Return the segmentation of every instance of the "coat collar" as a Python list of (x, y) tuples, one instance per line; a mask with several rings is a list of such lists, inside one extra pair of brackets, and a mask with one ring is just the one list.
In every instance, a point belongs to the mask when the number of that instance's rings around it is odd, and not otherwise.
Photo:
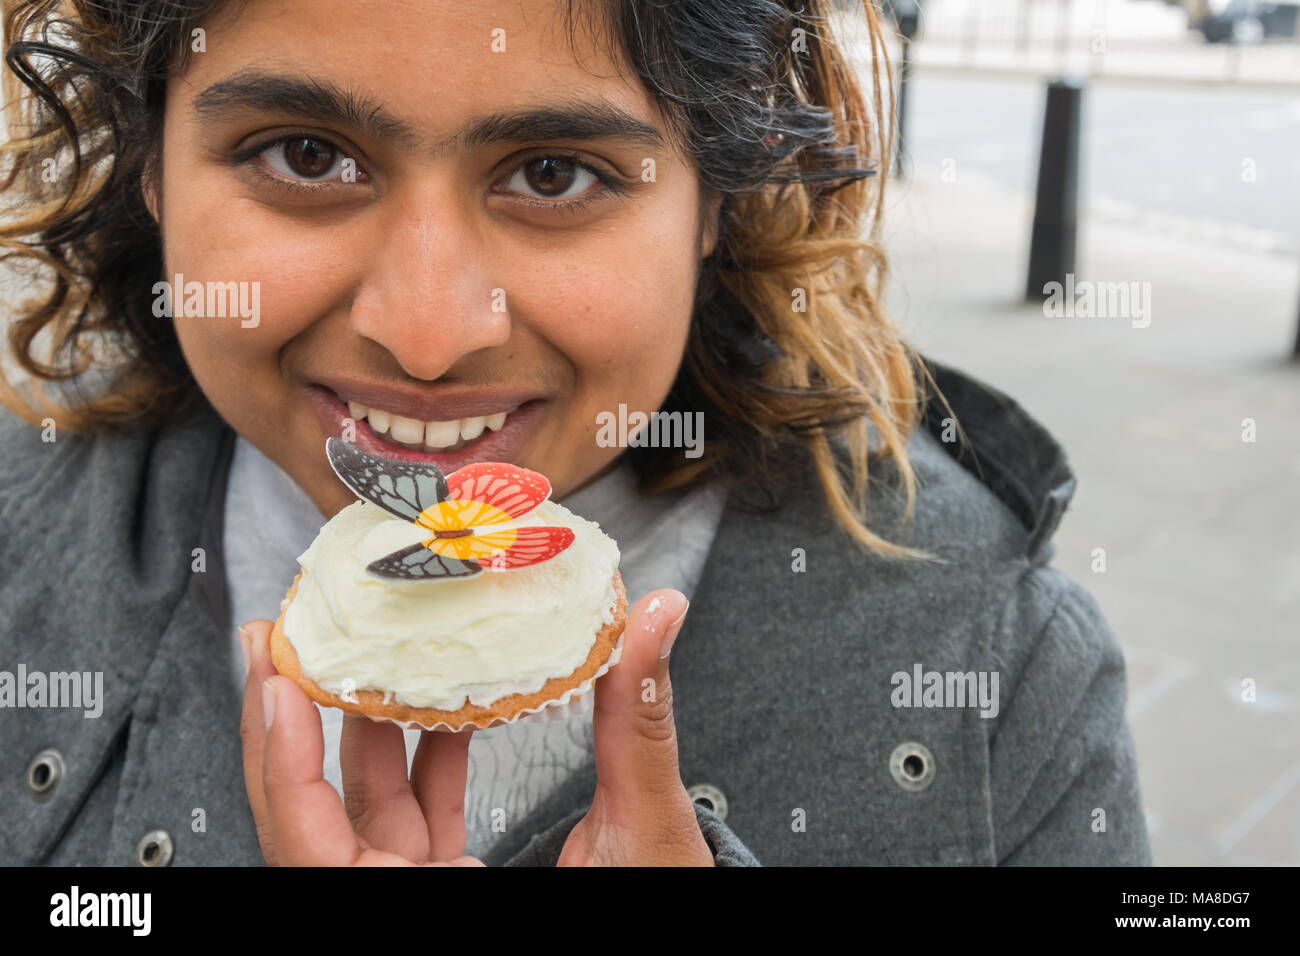
[(931, 396), (924, 407), (924, 424), (956, 461), (982, 481), (1009, 508), (1026, 530), (1025, 553), (1035, 564), (1050, 558), (1049, 544), (1076, 490), (1077, 482), (1064, 449), (1051, 434), (1011, 397), (970, 375), (930, 359), (924, 359), (940, 391), (950, 405), (965, 436), (954, 441), (949, 411), (936, 396)]

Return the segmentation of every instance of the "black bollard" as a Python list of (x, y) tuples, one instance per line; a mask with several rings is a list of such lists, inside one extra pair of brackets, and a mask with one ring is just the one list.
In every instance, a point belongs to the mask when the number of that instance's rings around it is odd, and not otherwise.
[(1293, 350), (1293, 357), (1298, 360), (1300, 360), (1300, 308), (1297, 311), (1297, 319), (1296, 338)]
[(1296, 335), (1292, 354), (1292, 358), (1297, 361), (1300, 361), (1300, 308), (1297, 308), (1297, 316)]
[(900, 77), (897, 95), (897, 118), (895, 136), (895, 148), (894, 167), (898, 178), (902, 179), (904, 175), (903, 156), (907, 111), (907, 100), (910, 39), (902, 38), (901, 45)]
[(894, 22), (900, 39), (901, 53), (898, 88), (896, 92), (896, 120), (893, 161), (897, 176), (901, 179), (904, 175), (903, 158), (907, 111), (907, 96), (910, 71), (910, 50), (911, 44), (919, 29), (920, 6), (917, 0), (886, 0), (887, 11)]
[(1026, 299), (1042, 302), (1045, 284), (1055, 281), (1064, 284), (1066, 275), (1075, 271), (1078, 206), (1079, 157), (1083, 84), (1079, 79), (1066, 77), (1055, 80), (1048, 86), (1044, 116), (1034, 217), (1032, 227)]

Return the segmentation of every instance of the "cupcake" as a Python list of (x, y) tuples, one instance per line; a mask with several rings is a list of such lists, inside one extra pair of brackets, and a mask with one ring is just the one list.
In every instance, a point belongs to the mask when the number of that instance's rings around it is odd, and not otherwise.
[(552, 716), (589, 706), (593, 681), (618, 662), (627, 608), (616, 543), (592, 523), (549, 500), (550, 483), (542, 474), (507, 463), (481, 461), (445, 475), (433, 464), (375, 457), (340, 439), (329, 438), (325, 450), (335, 473), (360, 499), (331, 518), (299, 560), (300, 570), (285, 596), (271, 638), (272, 659), (279, 673), (294, 680), (316, 703), (408, 726), (454, 731), (495, 726), (532, 714)]

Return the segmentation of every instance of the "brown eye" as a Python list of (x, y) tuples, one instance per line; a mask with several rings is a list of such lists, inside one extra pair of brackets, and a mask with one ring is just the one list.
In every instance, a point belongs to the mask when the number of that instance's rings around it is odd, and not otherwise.
[(308, 138), (296, 138), (284, 142), (284, 156), (288, 166), (295, 175), (308, 179), (320, 178), (329, 172), (334, 164), (338, 151), (328, 143)]
[(508, 183), (510, 188), (536, 199), (572, 200), (585, 196), (602, 183), (601, 177), (585, 164), (559, 156), (544, 156), (528, 160), (516, 168)]
[(542, 195), (551, 198), (562, 194), (570, 188), (576, 176), (578, 168), (575, 164), (558, 157), (544, 157), (527, 162), (524, 167), (526, 184)]
[[(321, 138), (302, 135), (292, 135), (270, 143), (257, 154), (260, 162), (282, 178), (291, 181), (316, 183), (339, 179), (344, 170), (345, 157), (342, 151), (332, 143)], [(356, 179), (343, 179), (350, 182), (364, 178), (358, 169)]]

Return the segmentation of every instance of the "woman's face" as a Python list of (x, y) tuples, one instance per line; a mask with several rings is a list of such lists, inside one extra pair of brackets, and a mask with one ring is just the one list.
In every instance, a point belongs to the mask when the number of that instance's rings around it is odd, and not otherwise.
[(230, 293), (242, 284), (244, 310), (193, 317), (193, 304), (174, 319), (185, 356), (208, 399), (230, 424), (295, 479), (328, 517), (355, 500), (324, 457), (325, 437), (341, 434), (377, 454), (436, 462), (445, 472), (477, 460), (508, 460), (548, 475), (556, 498), (570, 493), (609, 465), (622, 449), (597, 445), (598, 413), (659, 409), (677, 372), (684, 349), (700, 260), (713, 249), (715, 205), (703, 208), (696, 171), (671, 144), (666, 124), (648, 94), (579, 29), (571, 49), (558, 3), (393, 2), (389, 0), (263, 0), (221, 12), (205, 25), (204, 47), (168, 86), (160, 197), (150, 203), (162, 226), (166, 281), (183, 276), (176, 305), (196, 282)]

